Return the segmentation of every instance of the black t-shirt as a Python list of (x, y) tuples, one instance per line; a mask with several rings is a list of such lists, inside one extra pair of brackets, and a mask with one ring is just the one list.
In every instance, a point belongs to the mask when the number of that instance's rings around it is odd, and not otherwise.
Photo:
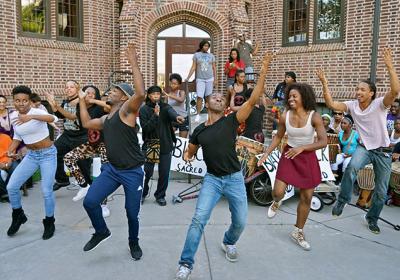
[(213, 124), (208, 126), (203, 123), (196, 127), (190, 139), (190, 143), (201, 146), (203, 151), (203, 155), (207, 168), (207, 172), (219, 177), (231, 174), (240, 171), (241, 167), (235, 150), (235, 146), (237, 134), (237, 130), (239, 123), (236, 117), (236, 113), (232, 113), (225, 117), (223, 117)]
[(242, 135), (243, 136), (247, 137), (260, 142), (264, 143), (264, 139), (262, 130), (263, 118), (265, 110), (265, 108), (262, 104), (258, 107), (254, 107), (251, 113), (245, 123), (246, 124), (245, 129)]

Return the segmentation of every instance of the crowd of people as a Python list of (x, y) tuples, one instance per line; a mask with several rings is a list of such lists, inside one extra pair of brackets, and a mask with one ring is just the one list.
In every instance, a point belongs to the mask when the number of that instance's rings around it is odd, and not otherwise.
[[(340, 216), (345, 205), (349, 203), (358, 170), (372, 162), (375, 174), (375, 189), (370, 210), (365, 217), (370, 231), (379, 234), (378, 219), (384, 203), (389, 181), (393, 151), (400, 144), (400, 120), (399, 103), (400, 83), (394, 68), (390, 49), (385, 49), (383, 55), (390, 80), (390, 90), (384, 97), (376, 97), (376, 85), (368, 80), (361, 81), (356, 88), (356, 100), (343, 102), (334, 101), (329, 92), (327, 77), (321, 68), (315, 74), (320, 80), (326, 105), (334, 114), (318, 114), (314, 89), (306, 83), (299, 83), (294, 72), (286, 71), (284, 82), (279, 83), (272, 98), (266, 98), (264, 86), (267, 73), (275, 55), (267, 52), (261, 61), (261, 68), (256, 79), (252, 59), (258, 50), (258, 43), (254, 47), (245, 41), (244, 35), (240, 34), (238, 43), (232, 49), (225, 65), (226, 91), (215, 93), (216, 77), (216, 59), (209, 51), (210, 42), (203, 40), (193, 58), (193, 64), (186, 81), (196, 72), (197, 114), (205, 108), (208, 115), (207, 120), (196, 127), (191, 135), (184, 156), (185, 161), (192, 161), (201, 146), (207, 170), (198, 198), (195, 212), (189, 227), (177, 270), (176, 279), (188, 279), (194, 265), (194, 259), (202, 234), (214, 207), (222, 196), (227, 198), (231, 215), (231, 225), (225, 233), (221, 245), (227, 259), (232, 262), (239, 260), (236, 245), (245, 227), (247, 216), (247, 198), (243, 175), (235, 149), (236, 138), (239, 134), (264, 144), (262, 124), (267, 105), (272, 105), (277, 107), (277, 133), (259, 161), (260, 166), (287, 135), (287, 142), (279, 162), (273, 192), (274, 202), (268, 207), (267, 216), (272, 219), (278, 212), (288, 184), (299, 189), (300, 197), (297, 210), (297, 219), (290, 237), (303, 249), (310, 250), (311, 246), (304, 233), (314, 189), (321, 181), (321, 172), (315, 151), (326, 146), (329, 134), (337, 134), (341, 149), (332, 165), (332, 171), (343, 173), (339, 198), (332, 210), (333, 215)], [(13, 236), (28, 219), (23, 209), (20, 189), (39, 168), (41, 176), (41, 186), (45, 208), (43, 240), (51, 238), (55, 232), (55, 191), (71, 184), (65, 170), (66, 166), (80, 187), (72, 201), (81, 200), (95, 231), (82, 250), (90, 252), (112, 235), (104, 218), (110, 215), (106, 198), (122, 185), (124, 189), (130, 251), (133, 260), (139, 260), (143, 253), (139, 243), (139, 214), (141, 205), (149, 195), (149, 183), (157, 163), (159, 172), (155, 200), (161, 206), (165, 207), (172, 153), (177, 133), (181, 137), (189, 137), (188, 112), (184, 102), (188, 94), (181, 89), (182, 77), (178, 74), (170, 74), (170, 89), (151, 86), (146, 91), (139, 67), (135, 44), (130, 43), (125, 51), (132, 70), (134, 89), (127, 83), (116, 84), (103, 96), (94, 84), (81, 87), (77, 81), (70, 80), (65, 83), (66, 99), (60, 104), (50, 92), (44, 101), (27, 86), (16, 86), (11, 92), (15, 109), (8, 109), (6, 96), (0, 96), (0, 142), (1, 196), (8, 196), (12, 211), (12, 222), (6, 234)], [(90, 167), (95, 154), (101, 158), (101, 173), (96, 179), (91, 178)], [(59, 130), (55, 123), (62, 119), (62, 133), (55, 139), (54, 132)], [(138, 134), (141, 128), (143, 143), (141, 147)], [(252, 87), (247, 80), (258, 80)]]

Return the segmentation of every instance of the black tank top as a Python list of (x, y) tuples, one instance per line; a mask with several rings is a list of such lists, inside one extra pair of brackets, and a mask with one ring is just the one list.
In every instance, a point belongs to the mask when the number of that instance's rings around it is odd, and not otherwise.
[(117, 111), (110, 119), (106, 118), (103, 129), (108, 161), (118, 169), (131, 169), (143, 165), (145, 160), (140, 148), (137, 135), (137, 129), (126, 124), (122, 121), (119, 115), (119, 111)]

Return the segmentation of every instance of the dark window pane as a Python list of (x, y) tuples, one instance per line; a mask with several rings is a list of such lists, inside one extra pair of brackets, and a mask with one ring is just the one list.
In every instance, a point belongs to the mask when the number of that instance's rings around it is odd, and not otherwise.
[(58, 23), (59, 35), (65, 37), (73, 38), (80, 39), (80, 16), (81, 18), (80, 11), (80, 0), (58, 0), (58, 18), (57, 16)]
[(47, 32), (46, 27), (46, 19), (47, 13), (46, 8), (47, 0), (21, 0), (21, 23), (22, 31), (31, 33), (44, 34)]
[(286, 12), (286, 28), (285, 41), (289, 43), (301, 42), (305, 42), (307, 37), (307, 33), (308, 25), (307, 27), (308, 7), (308, 0), (287, 0), (285, 14)]
[(342, 1), (340, 0), (317, 0), (317, 9), (316, 32), (318, 40), (326, 40), (339, 39), (341, 36), (341, 29), (342, 21), (341, 9)]

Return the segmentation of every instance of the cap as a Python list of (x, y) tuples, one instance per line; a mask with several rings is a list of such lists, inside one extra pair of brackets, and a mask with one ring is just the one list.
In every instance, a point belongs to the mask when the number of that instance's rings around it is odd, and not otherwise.
[(127, 83), (117, 83), (119, 84), (115, 84), (114, 87), (117, 88), (122, 91), (129, 97), (133, 96), (134, 95), (134, 91), (132, 87)]
[(294, 78), (292, 79), (296, 81), (296, 76), (295, 72), (291, 71), (287, 71), (289, 72), (285, 72), (285, 76), (290, 76), (288, 77)]

